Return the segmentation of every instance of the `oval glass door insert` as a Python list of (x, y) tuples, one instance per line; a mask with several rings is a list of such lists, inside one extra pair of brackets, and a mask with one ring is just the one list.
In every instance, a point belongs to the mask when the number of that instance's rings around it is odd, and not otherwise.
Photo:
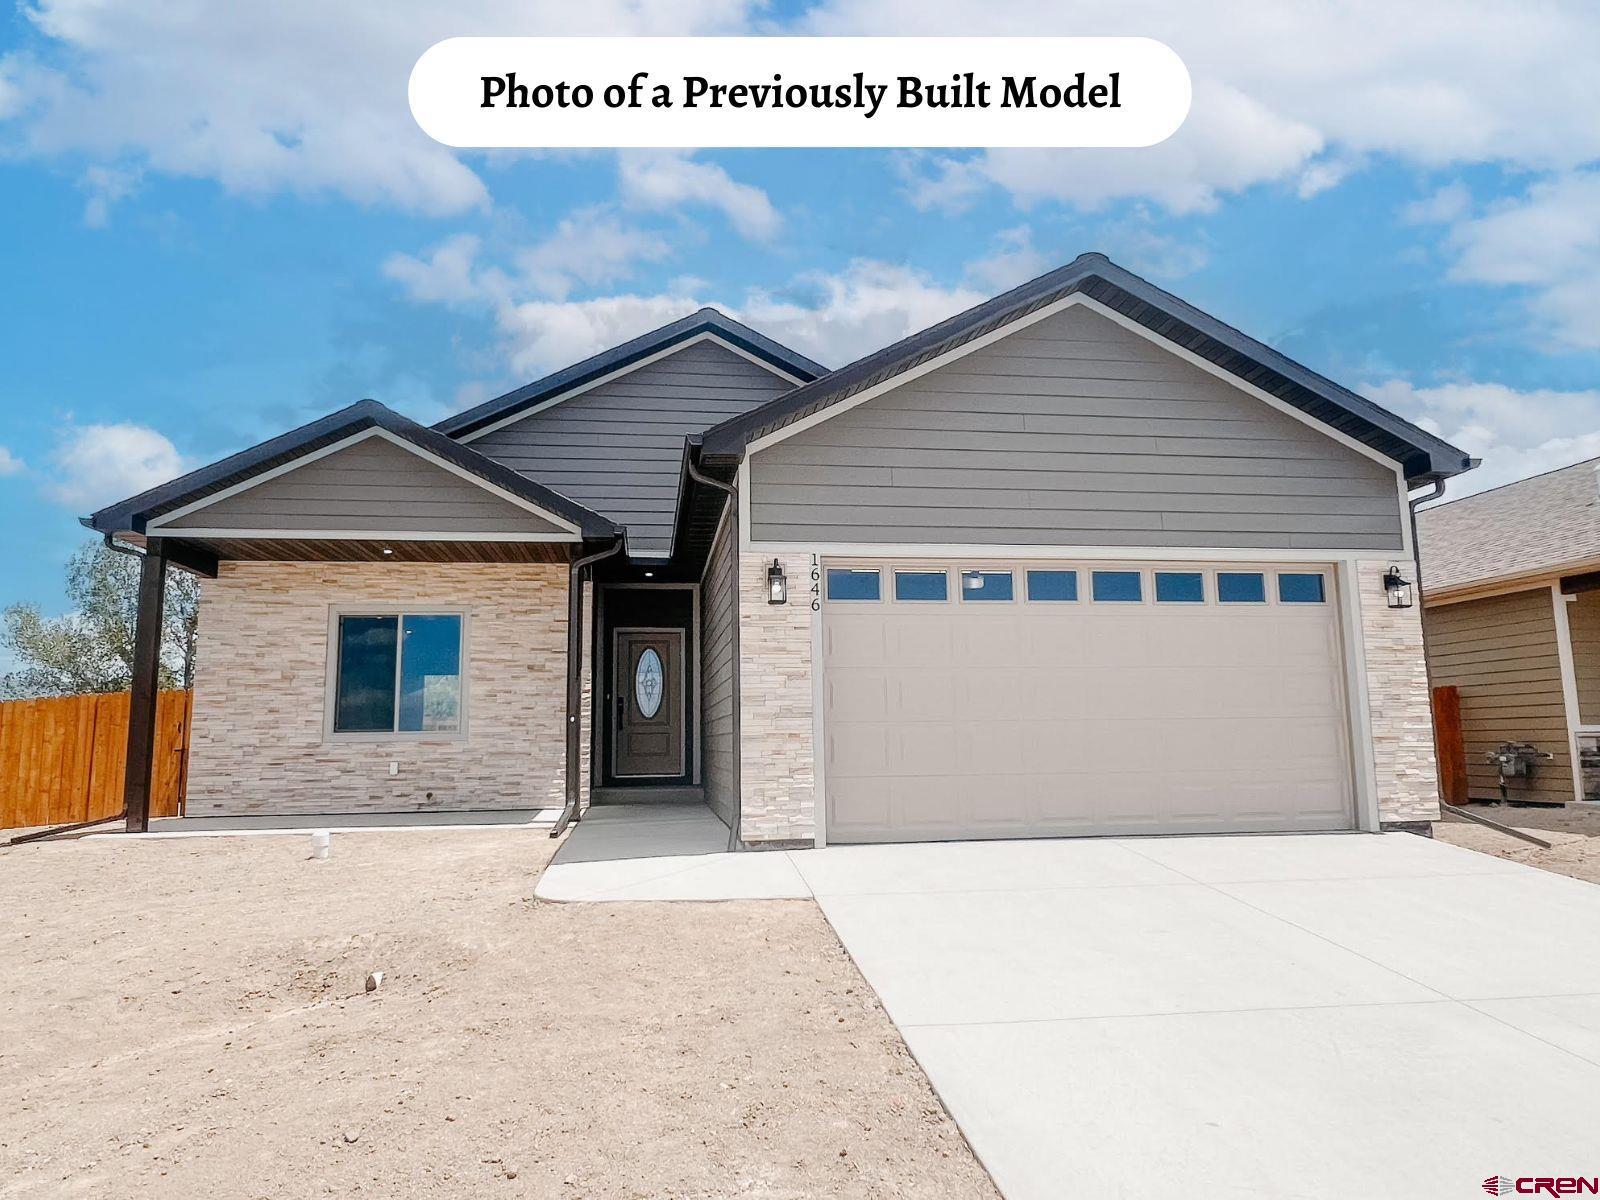
[(635, 701), (643, 718), (653, 718), (660, 709), (663, 691), (663, 671), (661, 659), (654, 648), (646, 648), (638, 660), (635, 676)]

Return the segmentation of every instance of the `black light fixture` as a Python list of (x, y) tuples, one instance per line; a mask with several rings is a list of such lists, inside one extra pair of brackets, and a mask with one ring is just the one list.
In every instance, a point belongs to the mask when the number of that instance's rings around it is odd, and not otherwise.
[(785, 574), (779, 559), (775, 558), (767, 571), (768, 593), (768, 603), (774, 605), (781, 605), (787, 603), (787, 583)]
[(1402, 576), (1398, 565), (1391, 565), (1383, 577), (1383, 584), (1387, 606), (1392, 609), (1405, 609), (1413, 606), (1413, 584)]

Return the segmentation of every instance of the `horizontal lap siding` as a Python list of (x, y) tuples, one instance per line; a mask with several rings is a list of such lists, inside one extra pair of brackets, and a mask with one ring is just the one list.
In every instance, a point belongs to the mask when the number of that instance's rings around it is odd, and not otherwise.
[(735, 774), (734, 717), (734, 636), (737, 617), (737, 557), (731, 527), (725, 522), (711, 553), (702, 582), (702, 668), (703, 781), (707, 803), (731, 826), (738, 803)]
[(1573, 799), (1571, 765), (1551, 592), (1541, 589), (1426, 609), (1424, 616), (1429, 664), (1435, 686), (1453, 685), (1459, 688), (1470, 797), (1477, 800), (1498, 798), (1498, 773), (1485, 757), (1501, 743), (1524, 741), (1557, 755), (1553, 761), (1540, 765), (1529, 782), (1511, 781), (1512, 797), (1561, 803)]
[(663, 557), (670, 549), (685, 438), (769, 401), (793, 385), (715, 342), (698, 342), (656, 362), (471, 441), (472, 448), (590, 508), (627, 526), (631, 554)]
[(1600, 725), (1600, 592), (1591, 591), (1578, 594), (1567, 607), (1580, 720), (1581, 725)]
[(556, 525), (380, 437), (371, 437), (201, 508), (171, 523), (173, 528), (308, 531), (314, 530), (548, 534), (561, 532)]
[(1401, 548), (1401, 514), (1395, 473), (1092, 312), (1074, 307), (753, 454), (750, 468), (752, 537), (790, 542), (1297, 548)]

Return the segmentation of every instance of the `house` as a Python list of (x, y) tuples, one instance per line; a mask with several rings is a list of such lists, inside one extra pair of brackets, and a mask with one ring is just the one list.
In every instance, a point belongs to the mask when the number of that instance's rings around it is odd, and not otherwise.
[(857, 841), (1420, 826), (1438, 814), (1420, 614), (1384, 578), (1413, 557), (1408, 492), (1468, 469), (1466, 454), (1093, 253), (833, 372), (708, 308), (426, 429), (368, 400), (85, 518), (93, 529), (148, 548), (142, 590), (146, 642), (166, 563), (205, 574), (188, 804), (191, 815), (563, 807), (563, 821), (589, 803), (703, 798), (746, 847)]
[(1458, 688), (1469, 799), (1498, 800), (1499, 773), (1488, 757), (1501, 743), (1528, 743), (1552, 758), (1535, 761), (1529, 775), (1507, 779), (1509, 798), (1543, 804), (1600, 798), (1600, 484), (1599, 458), (1418, 511), (1428, 657), (1433, 684)]

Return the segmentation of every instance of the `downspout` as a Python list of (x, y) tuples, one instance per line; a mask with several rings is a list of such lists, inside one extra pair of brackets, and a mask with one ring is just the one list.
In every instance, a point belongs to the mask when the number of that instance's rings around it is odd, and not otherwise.
[(740, 672), (739, 607), (741, 599), (739, 561), (738, 494), (734, 487), (704, 474), (695, 462), (695, 449), (692, 445), (685, 459), (686, 474), (697, 483), (722, 492), (728, 497), (728, 509), (731, 522), (730, 534), (733, 538), (734, 588), (734, 612), (730, 630), (731, 734), (732, 746), (732, 790), (735, 801), (729, 824), (728, 850), (732, 852), (741, 849), (742, 805), (742, 751), (740, 714), (742, 705)]
[(568, 644), (567, 648), (566, 755), (565, 801), (562, 811), (551, 830), (550, 837), (558, 837), (577, 819), (581, 788), (581, 730), (583, 631), (582, 586), (585, 572), (594, 564), (621, 553), (625, 540), (619, 535), (609, 548), (572, 561), (569, 572)]

